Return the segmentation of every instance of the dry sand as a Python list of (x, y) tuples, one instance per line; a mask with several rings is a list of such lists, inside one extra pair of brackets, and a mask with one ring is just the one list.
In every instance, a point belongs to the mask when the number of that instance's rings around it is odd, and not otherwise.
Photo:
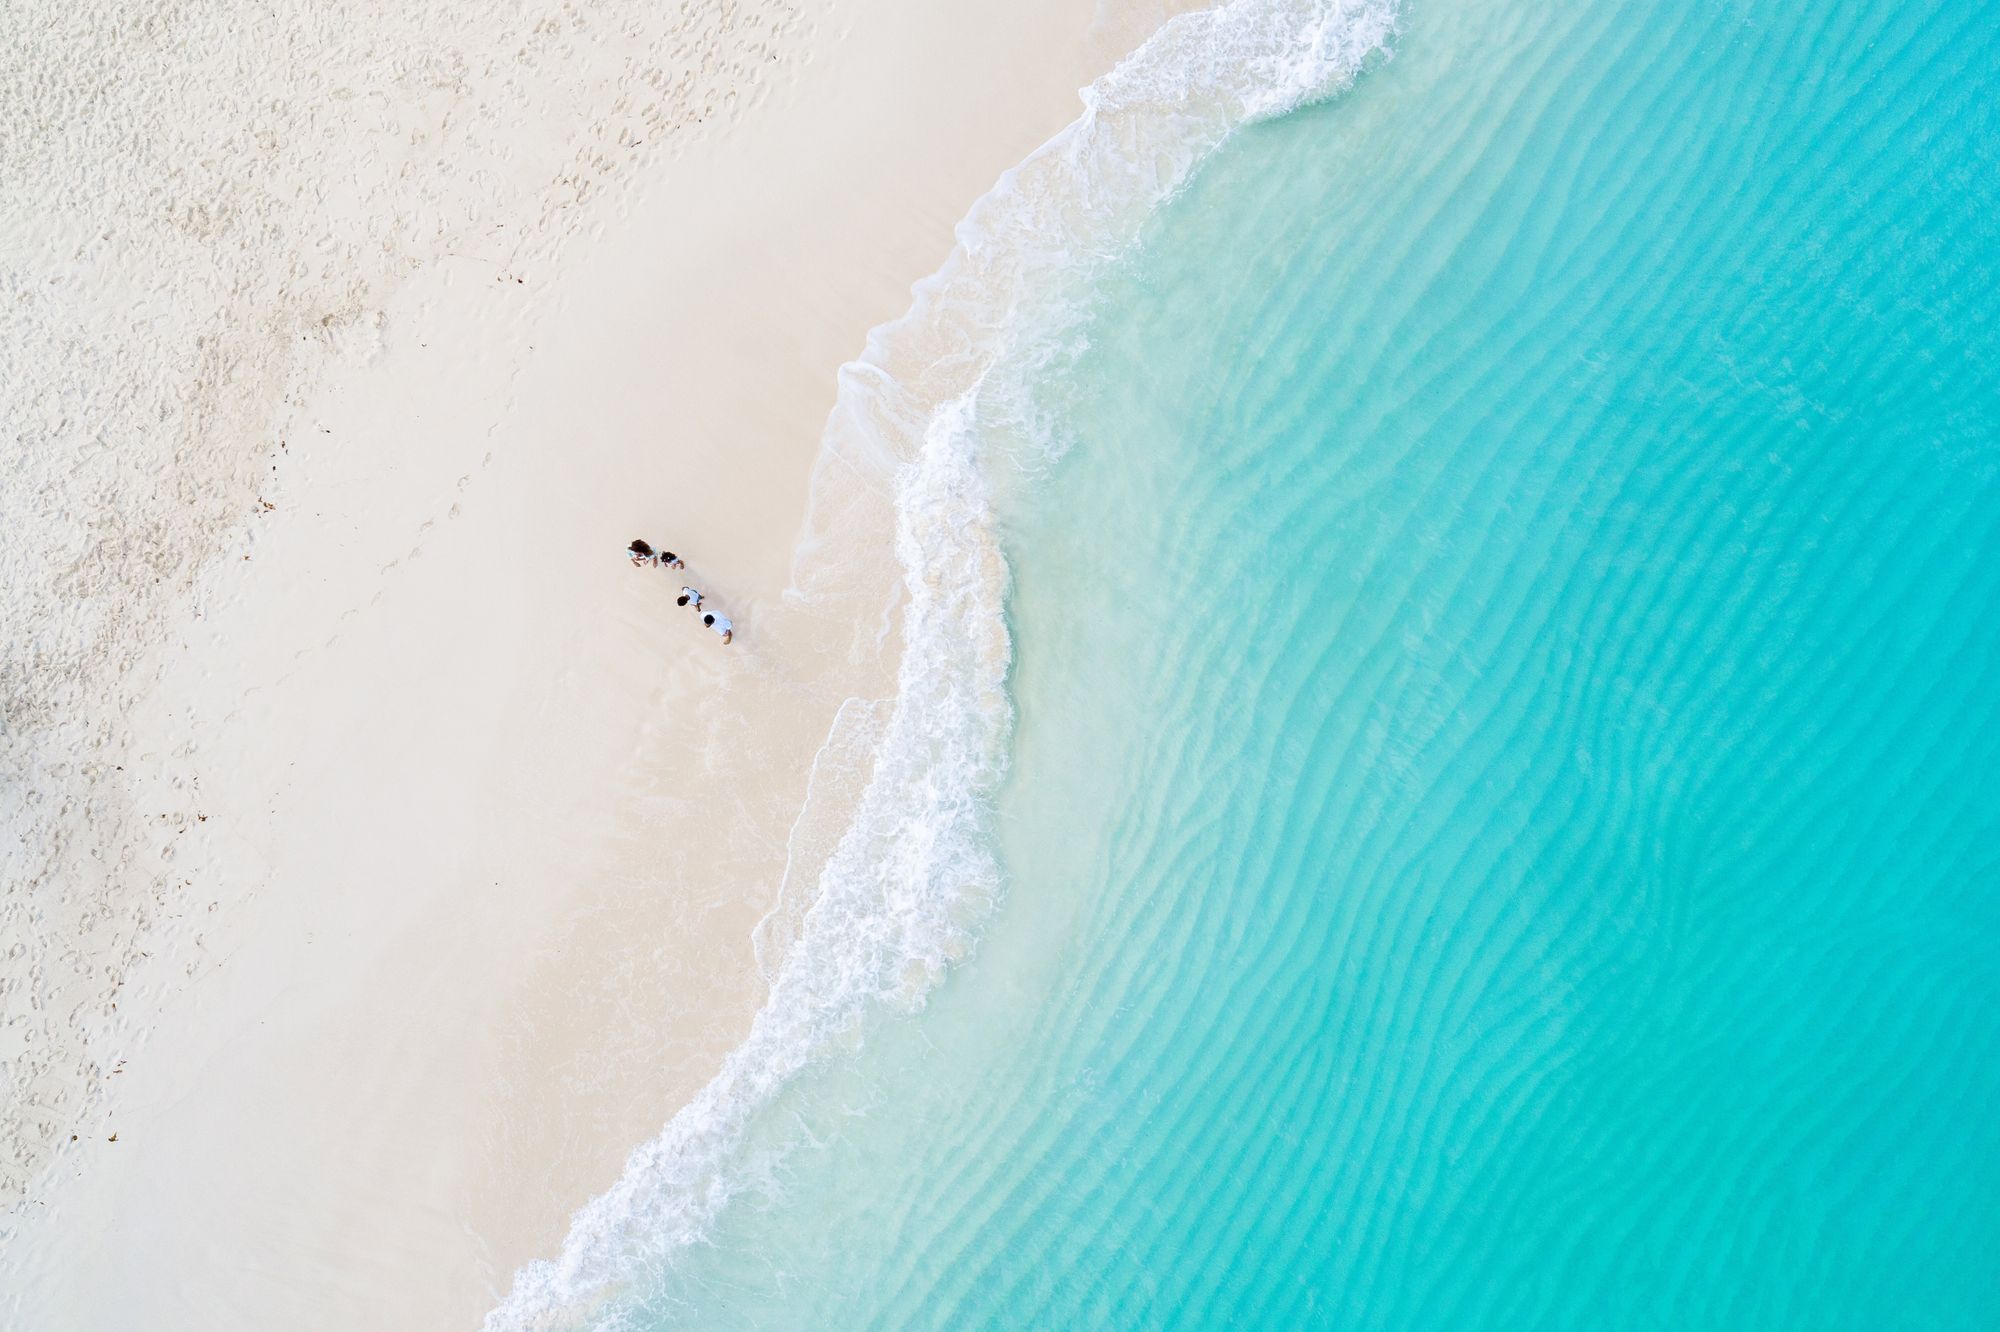
[[(259, 520), (202, 580), (197, 612), (173, 624), (161, 681), (133, 705), (130, 751), (187, 795), (180, 954), (127, 997), (151, 1025), (24, 1208), (0, 1268), (9, 1326), (77, 1329), (431, 1329), (474, 1326), (522, 1262), (556, 1250), (570, 1212), (605, 1185), (739, 1039), (764, 991), (750, 939), (776, 893), (812, 759), (842, 698), (886, 686), (846, 632), (782, 598), (836, 369), (947, 252), (952, 224), (996, 176), (1075, 115), (1074, 92), (1163, 18), (1164, 6), (1095, 13), (1079, 0), (939, 5), (918, 0), (841, 0), (789, 25), (784, 67), (759, 105), (668, 161), (541, 267), (516, 271), (473, 253), (419, 270), (379, 312), (380, 347), (321, 383), (291, 418)], [(619, 549), (638, 534), (688, 557), (686, 576), (736, 620), (727, 648), (672, 603), (682, 575), (628, 568)]]

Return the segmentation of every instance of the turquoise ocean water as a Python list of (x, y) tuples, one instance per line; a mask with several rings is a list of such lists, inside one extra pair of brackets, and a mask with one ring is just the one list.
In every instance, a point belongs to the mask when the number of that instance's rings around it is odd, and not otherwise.
[(1088, 351), (1041, 386), (1070, 450), (1001, 501), (1014, 582), (1013, 768), (993, 818), (1007, 894), (977, 948), (916, 1018), (886, 1017), (770, 1106), (754, 1133), (762, 1185), (733, 1201), (705, 1244), (616, 1308), (626, 1327), (915, 1328), (1987, 1328), (2000, 1326), (2000, 219), (2000, 26), (1982, 6), (1924, 0), (1424, 2), (1409, 7), (1395, 56), (1343, 98), (1240, 133), (1152, 223), (1141, 251), (1102, 284)]

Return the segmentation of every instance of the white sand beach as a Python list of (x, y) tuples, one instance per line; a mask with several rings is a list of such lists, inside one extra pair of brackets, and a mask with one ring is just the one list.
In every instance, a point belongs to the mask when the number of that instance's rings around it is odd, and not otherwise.
[[(125, 792), (146, 847), (109, 846), (102, 892), (77, 876), (97, 853), (75, 840), (11, 909), (10, 969), (68, 929), (115, 923), (119, 949), (10, 989), (37, 1017), (8, 1028), (13, 1158), (25, 1181), (6, 1212), (0, 1323), (62, 1329), (430, 1329), (476, 1326), (520, 1265), (559, 1248), (567, 1222), (738, 1043), (764, 992), (752, 935), (783, 881), (809, 772), (842, 700), (885, 688), (878, 627), (784, 598), (837, 369), (948, 252), (953, 224), (998, 175), (1074, 116), (1076, 91), (1167, 16), (1164, 2), (1097, 11), (1079, 0), (939, 6), (907, 0), (748, 1), (713, 7), (738, 36), (681, 50), (698, 74), (680, 117), (633, 118), (681, 137), (622, 168), (611, 159), (640, 129), (579, 154), (573, 219), (487, 217), (489, 244), (415, 255), (382, 301), (327, 325), (330, 352), (309, 378), (271, 379), (269, 469), (184, 598), (134, 624), (130, 672), (80, 706), (103, 709), (94, 791)], [(672, 603), (684, 578), (735, 619), (728, 647)], [(476, 78), (410, 93), (447, 119), (482, 115)], [(685, 573), (629, 568), (619, 552), (636, 535), (684, 555)], [(9, 259), (47, 252), (30, 216)], [(543, 240), (521, 246), (502, 233), (533, 222)], [(393, 43), (399, 21), (355, 14)], [(614, 5), (586, 16), (618, 31)]]

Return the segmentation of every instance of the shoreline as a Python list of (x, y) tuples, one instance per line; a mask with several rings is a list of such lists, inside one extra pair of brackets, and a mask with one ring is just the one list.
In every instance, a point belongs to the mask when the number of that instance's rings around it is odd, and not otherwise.
[[(797, 911), (788, 888), (772, 915), (797, 919), (781, 964), (767, 965), (763, 922), (758, 924), (759, 957), (772, 990), (717, 1075), (654, 1136), (633, 1150), (616, 1184), (575, 1215), (559, 1256), (529, 1265), (484, 1325), (491, 1332), (570, 1325), (599, 1316), (602, 1300), (640, 1299), (683, 1249), (702, 1242), (732, 1195), (768, 1176), (755, 1125), (806, 1068), (849, 1048), (875, 1013), (914, 1014), (972, 948), (1002, 890), (989, 811), (1010, 766), (1012, 644), (997, 499), (1059, 458), (1070, 443), (1037, 403), (1039, 381), (1085, 348), (1094, 284), (1138, 242), (1147, 221), (1238, 128), (1343, 90), (1385, 49), (1397, 26), (1393, 2), (1355, 9), (1306, 0), (1241, 0), (1222, 8), (1175, 16), (1083, 92), (1083, 112), (998, 179), (959, 223), (950, 257), (914, 289), (910, 313), (871, 332), (865, 356), (842, 367), (839, 395), (814, 472), (812, 505), (793, 588), (809, 603), (848, 598), (850, 620), (865, 621), (871, 599), (848, 585), (892, 530), (899, 591), (882, 624), (894, 624), (895, 687), (867, 719), (843, 714), (816, 766), (802, 824), (833, 822), (840, 831), (813, 873), (809, 910)], [(836, 777), (838, 817), (822, 821), (823, 758), (851, 745), (867, 758)], [(811, 564), (832, 549), (834, 577)]]
[[(945, 17), (903, 0), (835, 9), (841, 23), (752, 114), (657, 166), (628, 209), (569, 244), (552, 271), (506, 284), (479, 258), (446, 259), (411, 279), (384, 309), (357, 359), (302, 406), (264, 517), (203, 579), (200, 614), (132, 719), (133, 744), (194, 812), (176, 862), (188, 868), (191, 953), (180, 976), (157, 964), (126, 1009), (160, 1013), (104, 1097), (101, 1140), (66, 1150), (13, 1243), (11, 1311), (47, 1326), (467, 1326), (496, 1301), (518, 1266), (559, 1246), (569, 1217), (737, 1045), (763, 992), (751, 939), (782, 870), (807, 771), (854, 671), (853, 632), (787, 606), (782, 596), (833, 386), (830, 370), (907, 304), (909, 279), (934, 267), (969, 200), (1074, 114), (1074, 92), (1133, 34), (1065, 3)], [(617, 549), (635, 534), (678, 548), (738, 626), (728, 649), (677, 616), (666, 577), (625, 567)], [(944, 71), (924, 55), (945, 40), (969, 55)]]

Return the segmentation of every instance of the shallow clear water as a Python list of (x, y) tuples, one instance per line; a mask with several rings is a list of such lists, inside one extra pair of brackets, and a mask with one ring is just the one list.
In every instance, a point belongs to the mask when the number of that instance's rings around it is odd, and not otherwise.
[(1569, 0), (1506, 9), (1440, 0), (1413, 9), (1396, 59), (1336, 103), (1243, 133), (1154, 224), (1146, 251), (1106, 287), (1089, 354), (1045, 390), (1075, 441), (1068, 457), (1010, 500), (1018, 732), (998, 823), (1010, 894), (980, 948), (915, 1021), (890, 1018), (788, 1095), (758, 1129), (771, 1187), (730, 1207), (715, 1236), (629, 1312), (642, 1327), (1987, 1327), (2000, 1294), (2000, 464), (2000, 29), (1977, 5)]

